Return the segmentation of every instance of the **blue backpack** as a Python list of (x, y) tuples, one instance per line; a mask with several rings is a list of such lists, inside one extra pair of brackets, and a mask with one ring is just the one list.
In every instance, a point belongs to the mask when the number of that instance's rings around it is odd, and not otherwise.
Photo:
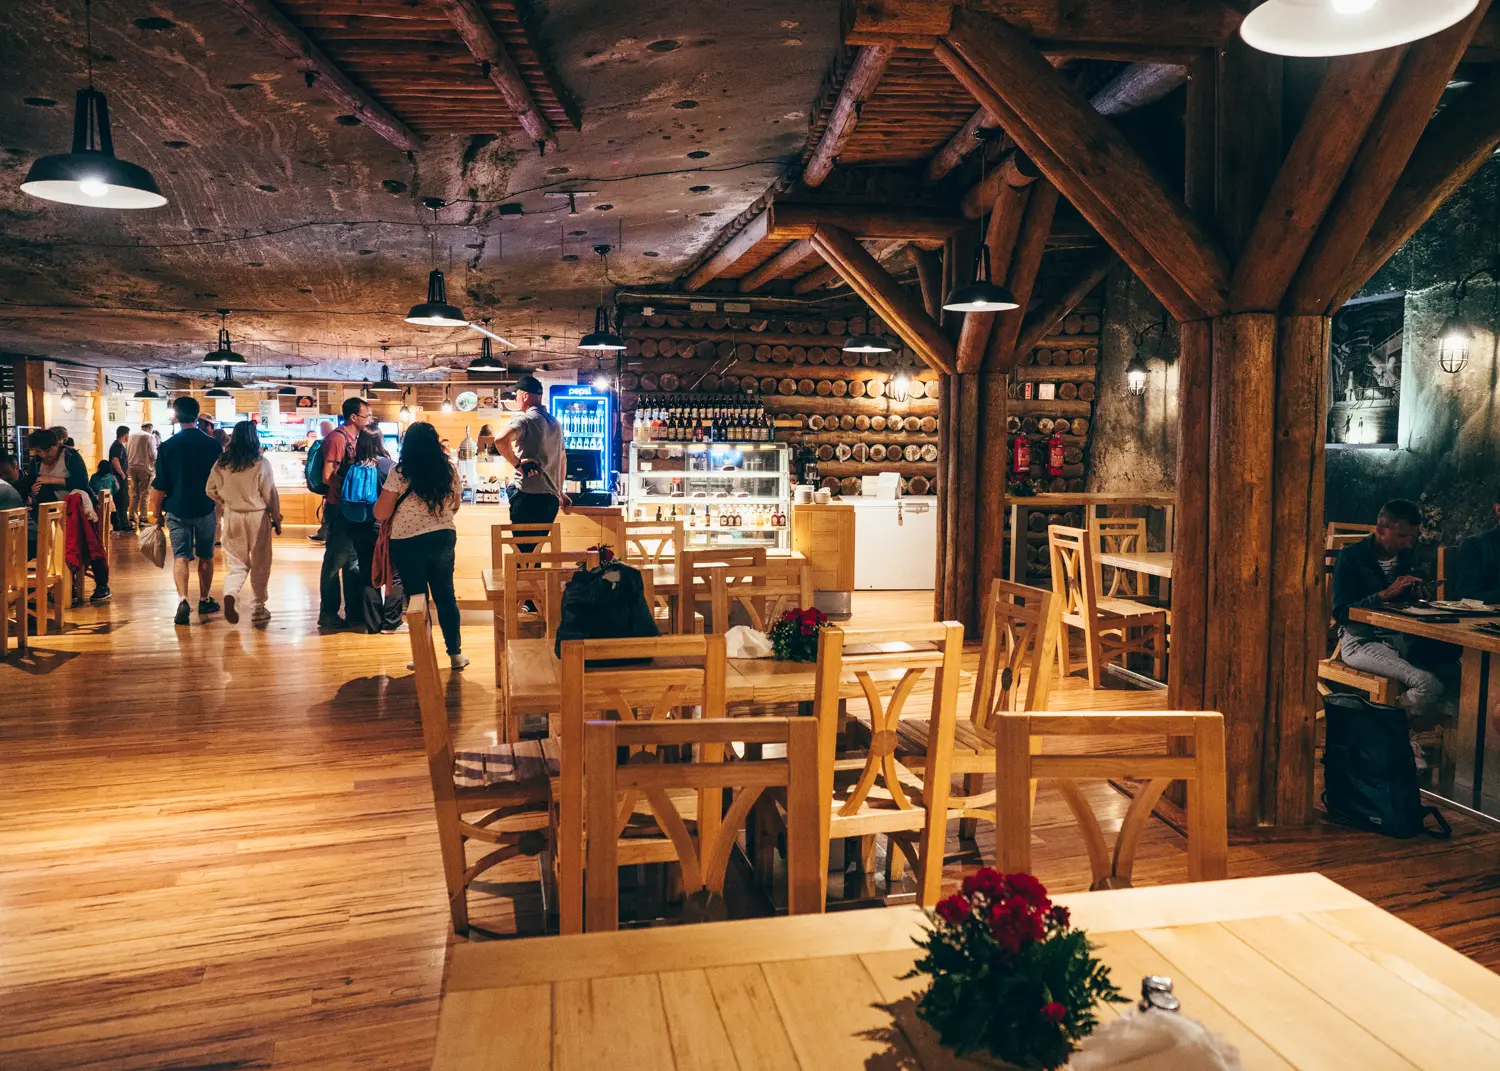
[(345, 474), (340, 494), (340, 508), (345, 519), (355, 522), (364, 522), (374, 519), (373, 507), (380, 494), (379, 471), (373, 461), (351, 465)]

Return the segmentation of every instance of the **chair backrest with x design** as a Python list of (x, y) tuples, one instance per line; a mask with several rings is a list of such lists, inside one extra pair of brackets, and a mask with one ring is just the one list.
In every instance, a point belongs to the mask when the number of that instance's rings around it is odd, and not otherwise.
[(1054, 596), (1061, 601), (1061, 615), (1081, 617), (1091, 622), (1096, 619), (1098, 611), (1098, 594), (1094, 559), (1086, 529), (1051, 524), (1047, 529)]
[(1095, 590), (1106, 596), (1133, 598), (1143, 593), (1141, 574), (1129, 570), (1113, 568), (1107, 590), (1102, 579), (1102, 567), (1096, 556), (1104, 553), (1138, 554), (1147, 552), (1146, 518), (1142, 517), (1097, 517), (1090, 520), (1089, 529), (1093, 538), (1090, 549), (1095, 557)]
[(994, 741), (994, 719), (1002, 712), (1045, 709), (1050, 691), (1061, 602), (1048, 591), (995, 578), (991, 584), (978, 669), (970, 712), (972, 726), (981, 739), (992, 746)]
[[(726, 547), (683, 551), (679, 567), (680, 606), (690, 608), (701, 602), (708, 602), (712, 609), (707, 628), (720, 635), (727, 630), (728, 608), (737, 602), (749, 611), (753, 620), (756, 616), (755, 604), (764, 600), (762, 590), (768, 585), (766, 549), (762, 547)], [(763, 604), (758, 613), (765, 616)], [(715, 605), (716, 591), (720, 605)]]
[[(819, 724), (819, 767), (824, 879), (830, 838), (899, 831), (920, 831), (914, 863), (919, 876), (919, 902), (930, 907), (939, 897), (963, 644), (963, 626), (955, 621), (896, 629), (853, 631), (832, 627), (820, 631), (814, 709)], [(932, 690), (928, 754), (920, 778), (897, 761), (898, 722), (917, 685), (929, 679)], [(837, 752), (841, 697), (862, 696), (869, 708), (871, 740), (864, 756), (840, 761)], [(858, 772), (856, 781), (845, 792), (835, 784), (839, 772)], [(919, 798), (914, 801), (908, 788), (919, 784)]]
[[(703, 718), (723, 718), (726, 707), (726, 654), (722, 636), (669, 636), (650, 638), (565, 641), (562, 645), (560, 673), (561, 687), (561, 715), (560, 722), (561, 776), (557, 792), (558, 828), (559, 912), (561, 933), (579, 932), (583, 924), (583, 817), (586, 758), (582, 749), (585, 718), (608, 713), (621, 722), (646, 722), (670, 719), (681, 708), (699, 707)], [(717, 811), (701, 816), (700, 835), (713, 834)], [(621, 660), (645, 661), (649, 664), (618, 665)]]
[(677, 566), (680, 553), (685, 549), (682, 521), (625, 521), (623, 525), (623, 545), (618, 554), (630, 565), (655, 567)]
[(555, 553), (524, 553), (514, 551), (504, 554), (502, 572), (505, 592), (504, 615), (504, 636), (507, 641), (519, 638), (523, 621), (522, 604), (530, 600), (537, 608), (534, 620), (539, 623), (545, 635), (553, 635), (560, 615), (561, 588), (579, 567), (592, 568), (598, 565), (598, 554), (593, 552)]
[(491, 567), (498, 574), (503, 568), (506, 554), (518, 551), (524, 553), (557, 553), (562, 550), (560, 528), (556, 523), (543, 524), (529, 523), (506, 523), (491, 525)]
[[(589, 932), (615, 930), (619, 921), (618, 867), (640, 861), (639, 841), (618, 838), (641, 801), (675, 847), (689, 904), (701, 915), (720, 918), (726, 869), (739, 831), (767, 787), (786, 790), (788, 913), (821, 913), (824, 897), (817, 869), (820, 861), (817, 774), (817, 726), (809, 718), (721, 718), (640, 722), (590, 721), (585, 727), (585, 765), (589, 772), (586, 917)], [(786, 758), (723, 762), (726, 748), (735, 743), (785, 745)], [(643, 750), (668, 745), (693, 749), (691, 761), (667, 763), (637, 761)], [(694, 792), (697, 796), (698, 836), (692, 834), (677, 801)], [(733, 790), (730, 804), (711, 833), (704, 828), (702, 817), (723, 807), (724, 790)], [(620, 754), (630, 752), (622, 765)]]

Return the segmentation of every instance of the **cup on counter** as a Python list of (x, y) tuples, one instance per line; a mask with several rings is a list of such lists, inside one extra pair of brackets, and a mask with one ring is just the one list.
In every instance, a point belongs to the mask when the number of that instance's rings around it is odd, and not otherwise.
[(810, 485), (797, 485), (794, 490), (794, 500), (795, 504), (803, 505), (810, 504), (814, 501), (814, 488)]
[(825, 488), (820, 488), (814, 494), (813, 498), (815, 503), (822, 505), (830, 504), (832, 499), (832, 493), (831, 489)]

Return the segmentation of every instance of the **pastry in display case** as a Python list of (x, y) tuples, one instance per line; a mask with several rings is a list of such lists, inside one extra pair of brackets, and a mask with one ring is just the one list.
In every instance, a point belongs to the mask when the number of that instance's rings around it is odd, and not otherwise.
[(754, 544), (778, 551), (790, 551), (790, 448), (784, 443), (634, 443), (629, 444), (629, 465), (626, 482), (627, 517), (633, 521), (682, 520), (689, 548)]

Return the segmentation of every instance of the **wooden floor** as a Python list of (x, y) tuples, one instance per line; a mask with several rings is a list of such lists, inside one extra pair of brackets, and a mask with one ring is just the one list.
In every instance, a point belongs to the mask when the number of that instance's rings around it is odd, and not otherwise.
[[(69, 633), (41, 640), (27, 661), (0, 663), (0, 1068), (360, 1068), (423, 1068), (430, 1062), (443, 964), (451, 939), (404, 636), (318, 635), (312, 627), (319, 549), (297, 534), (277, 541), (269, 629), (211, 623), (174, 629), (171, 578), (117, 545), (113, 604), (72, 613)], [(1500, 836), (1455, 818), (1452, 842), (1396, 841), (1326, 826), (1289, 836), (1235, 838), (1230, 876), (1317, 869), (1488, 965), (1500, 968)], [(1083, 846), (1059, 797), (1043, 786), (1038, 798), (1036, 865), (1042, 879), (1057, 890), (1087, 885)], [(460, 740), (479, 741), (494, 729), (494, 698), (488, 625), (476, 618), (464, 637), (475, 664), (448, 685)], [(516, 900), (475, 897), (476, 917), (499, 930), (536, 932), (538, 901), (523, 867), (497, 879)], [(1182, 841), (1159, 821), (1147, 836), (1136, 869), (1140, 883), (1179, 880), (1184, 872)], [(930, 617), (930, 593), (857, 596), (855, 624), (898, 623)], [(1150, 705), (1160, 693), (1092, 692), (1071, 681), (1053, 690), (1058, 707)], [(991, 853), (984, 831), (976, 854), (953, 843), (952, 880)], [(1090, 797), (1118, 825), (1126, 801), (1102, 785)]]

